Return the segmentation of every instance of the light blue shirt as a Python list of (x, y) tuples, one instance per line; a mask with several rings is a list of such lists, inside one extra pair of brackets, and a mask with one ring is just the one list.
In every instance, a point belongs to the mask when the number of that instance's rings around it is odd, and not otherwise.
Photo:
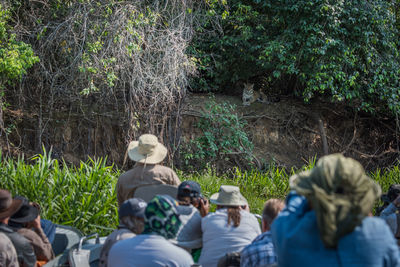
[(394, 237), (389, 228), (381, 218), (369, 217), (364, 218), (361, 224), (355, 228), (353, 232), (341, 238), (336, 249), (326, 249), (320, 237), (317, 224), (315, 212), (310, 210), (306, 199), (302, 196), (297, 195), (294, 191), (288, 195), (286, 202), (286, 207), (274, 221), (271, 228), (272, 235), (276, 253), (278, 258), (278, 266), (282, 267), (291, 266), (315, 266), (334, 267), (339, 266), (344, 267), (349, 266), (372, 266), (376, 267), (385, 266), (400, 266), (400, 252)]
[(166, 266), (171, 267), (189, 267), (194, 263), (190, 254), (186, 251), (172, 244), (163, 237), (158, 235), (153, 235), (143, 234), (132, 238), (120, 241), (113, 245), (109, 253), (108, 260), (108, 267), (164, 267)]

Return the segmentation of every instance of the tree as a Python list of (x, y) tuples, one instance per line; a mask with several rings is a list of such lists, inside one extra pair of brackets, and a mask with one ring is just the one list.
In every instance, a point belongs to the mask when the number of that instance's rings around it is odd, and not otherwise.
[(0, 129), (4, 131), (4, 126), (3, 111), (5, 103), (4, 102), (4, 91), (6, 85), (11, 85), (15, 81), (21, 78), (32, 65), (39, 61), (38, 57), (34, 55), (31, 46), (23, 42), (16, 40), (16, 35), (11, 33), (10, 32), (10, 28), (8, 24), (9, 16), (9, 11), (0, 4)]

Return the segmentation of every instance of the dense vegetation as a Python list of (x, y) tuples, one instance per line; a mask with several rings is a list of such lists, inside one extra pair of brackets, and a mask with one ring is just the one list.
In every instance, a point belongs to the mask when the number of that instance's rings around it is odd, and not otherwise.
[[(0, 159), (0, 187), (8, 189), (15, 195), (23, 195), (34, 201), (38, 202), (42, 207), (42, 217), (57, 223), (75, 226), (85, 233), (98, 232), (104, 235), (109, 233), (117, 224), (117, 204), (114, 190), (116, 182), (120, 172), (111, 166), (106, 166), (103, 160), (91, 160), (76, 167), (69, 167), (56, 160), (51, 159), (50, 154), (45, 155), (39, 155), (29, 160), (29, 165), (22, 159), (16, 160), (5, 158)], [(255, 171), (241, 172), (237, 170), (218, 177), (211, 170), (204, 172), (190, 175), (178, 172), (179, 177), (183, 180), (195, 180), (201, 184), (203, 194), (207, 197), (218, 191), (221, 184), (229, 184), (239, 186), (243, 194), (249, 202), (252, 212), (260, 214), (265, 200), (271, 198), (279, 198), (284, 199), (289, 190), (288, 183), (289, 176), (297, 170), (285, 170), (272, 166), (264, 172)], [(400, 171), (399, 166), (388, 169), (379, 170), (370, 174), (381, 186), (384, 191), (388, 190), (389, 184), (400, 183)], [(311, 169), (315, 161), (311, 160), (309, 165), (302, 168)]]
[[(399, 109), (399, 37), (395, 14), (397, 10), (392, 1), (331, 1), (321, 0), (283, 1), (257, 0), (251, 1), (234, 0), (230, 1), (211, 1), (208, 12), (213, 14), (205, 25), (197, 30), (190, 50), (197, 58), (198, 65), (203, 74), (198, 81), (197, 90), (211, 90), (229, 86), (241, 80), (249, 80), (258, 76), (266, 78), (270, 90), (275, 86), (293, 91), (308, 101), (317, 95), (326, 95), (334, 101), (348, 101), (354, 107), (369, 111), (388, 110), (398, 113)], [(214, 16), (219, 17), (219, 30), (215, 31)]]
[[(239, 161), (251, 159), (245, 136), (234, 136), (229, 142), (235, 148), (217, 147), (202, 154), (187, 153), (180, 158), (181, 135), (179, 129), (182, 103), (187, 89), (197, 92), (222, 92), (240, 95), (243, 81), (253, 82), (267, 94), (292, 94), (308, 101), (320, 96), (334, 102), (344, 102), (354, 109), (396, 118), (397, 124), (390, 127), (398, 131), (398, 116), (400, 112), (399, 15), (398, 1), (377, 0), (373, 1), (285, 0), (229, 0), (117, 1), (56, 0), (34, 1), (5, 0), (0, 7), (0, 127), (7, 146), (21, 144), (26, 149), (40, 151), (43, 142), (47, 148), (54, 144), (58, 129), (74, 116), (79, 118), (76, 127), (85, 133), (79, 132), (80, 140), (57, 140), (62, 150), (69, 145), (76, 155), (113, 155), (110, 147), (125, 147), (127, 142), (146, 132), (157, 134), (168, 147), (171, 157), (169, 161), (199, 157), (205, 162), (216, 157), (222, 160), (236, 152), (245, 155)], [(26, 127), (18, 118), (1, 114), (6, 109), (24, 111), (35, 129), (34, 139), (24, 131)], [(113, 129), (118, 128), (118, 137), (110, 137), (111, 131), (102, 127), (108, 118)], [(207, 140), (203, 139), (193, 145), (201, 148), (215, 141), (206, 136)], [(102, 138), (103, 145), (101, 153), (90, 143)], [(94, 129), (107, 134), (103, 138), (93, 134)], [(217, 140), (220, 133), (207, 131)], [(222, 123), (214, 121), (206, 127)], [(120, 143), (112, 142), (116, 139), (123, 139)]]

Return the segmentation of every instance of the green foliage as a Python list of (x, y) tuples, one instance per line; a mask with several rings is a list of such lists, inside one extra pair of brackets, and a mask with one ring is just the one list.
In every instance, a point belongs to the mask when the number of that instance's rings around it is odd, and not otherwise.
[(189, 143), (183, 154), (186, 165), (204, 168), (208, 166), (218, 169), (227, 169), (232, 165), (241, 165), (242, 162), (246, 168), (252, 163), (251, 153), (253, 146), (244, 129), (246, 122), (240, 118), (235, 112), (236, 107), (226, 102), (221, 103), (217, 103), (213, 97), (206, 104), (205, 111), (202, 112), (202, 116), (199, 120), (197, 127), (201, 130), (201, 134)]
[(23, 42), (16, 40), (16, 35), (11, 33), (8, 25), (9, 15), (9, 11), (0, 4), (0, 90), (3, 90), (6, 83), (10, 84), (14, 80), (20, 79), (22, 75), (26, 73), (27, 69), (31, 67), (35, 63), (39, 61), (38, 57), (34, 56), (31, 46)]
[(399, 93), (399, 57), (397, 48), (398, 40), (398, 33), (395, 27), (395, 20), (388, 1), (328, 1), (324, 0), (316, 1), (303, 1), (276, 1), (263, 1), (264, 7), (270, 14), (272, 23), (268, 32), (270, 37), (261, 57), (268, 64), (275, 64), (270, 69), (276, 73), (275, 79), (283, 79), (294, 75), (303, 86), (301, 93), (304, 99), (308, 101), (316, 94), (327, 94), (334, 100), (352, 102), (356, 107), (369, 111), (374, 111), (385, 106), (395, 112), (400, 112)]
[(90, 160), (85, 163), (81, 162), (79, 166), (70, 168), (51, 158), (51, 153), (43, 155), (39, 155), (31, 159), (30, 164), (26, 164), (23, 158), (17, 160), (7, 159), (1, 159), (0, 166), (0, 182), (1, 188), (5, 188), (11, 191), (15, 195), (20, 195), (25, 196), (32, 201), (38, 202), (42, 208), (41, 218), (49, 219), (56, 223), (73, 226), (78, 228), (87, 234), (94, 232), (98, 232), (102, 234), (109, 233), (111, 229), (115, 228), (118, 224), (117, 207), (117, 202), (114, 193), (116, 178), (119, 174), (118, 171), (114, 171), (112, 166), (105, 166), (106, 160)]
[[(77, 227), (86, 234), (98, 232), (102, 235), (107, 235), (118, 225), (117, 203), (114, 188), (121, 171), (105, 165), (106, 159), (91, 160), (76, 167), (69, 167), (52, 159), (50, 154), (36, 156), (27, 164), (23, 158), (16, 160), (5, 158), (0, 158), (0, 187), (11, 191), (13, 195), (22, 195), (27, 197), (32, 201), (38, 202), (42, 208), (42, 217), (61, 224)], [(289, 191), (289, 177), (299, 170), (295, 169), (287, 170), (271, 165), (263, 172), (254, 170), (242, 171), (236, 168), (230, 172), (217, 176), (211, 168), (198, 173), (186, 174), (180, 171), (176, 171), (181, 180), (194, 180), (200, 184), (204, 195), (209, 198), (212, 194), (218, 192), (220, 186), (226, 184), (239, 186), (242, 193), (248, 201), (252, 212), (261, 214), (264, 202), (268, 199), (273, 198), (284, 199)], [(400, 169), (398, 165), (392, 168), (377, 170), (369, 175), (381, 185), (383, 191), (387, 191), (390, 184), (400, 183)], [(304, 170), (313, 168), (315, 160), (311, 160), (309, 164), (300, 168)], [(216, 206), (211, 206), (213, 211)]]
[[(240, 80), (246, 80), (257, 75), (263, 74), (266, 70), (264, 62), (258, 58), (262, 51), (266, 36), (266, 30), (269, 24), (266, 14), (261, 13), (251, 1), (241, 1), (235, 0), (229, 2), (229, 6), (223, 1), (214, 0), (216, 1), (208, 1), (209, 5), (205, 6), (207, 15), (203, 18), (204, 22), (202, 26), (198, 27), (192, 43), (187, 52), (192, 55), (192, 59), (198, 68), (200, 75), (193, 80), (192, 89), (196, 91), (215, 91), (226, 85), (235, 83)], [(220, 31), (215, 29), (220, 27)]]
[[(208, 6), (208, 12), (215, 13), (215, 17), (206, 17), (204, 26), (197, 29), (197, 36), (189, 50), (200, 71), (200, 75), (193, 84), (194, 90), (212, 90), (219, 86), (223, 86), (261, 75), (266, 76), (271, 84), (286, 84), (289, 79), (296, 85), (297, 92), (306, 102), (318, 95), (327, 95), (334, 101), (345, 101), (357, 108), (372, 112), (382, 110), (400, 113), (399, 53), (397, 49), (399, 38), (393, 6), (391, 1), (369, 1), (289, 0), (256, 0), (252, 1), (234, 0), (227, 6), (218, 1), (212, 1), (213, 5)], [(217, 22), (221, 31), (213, 31)]]

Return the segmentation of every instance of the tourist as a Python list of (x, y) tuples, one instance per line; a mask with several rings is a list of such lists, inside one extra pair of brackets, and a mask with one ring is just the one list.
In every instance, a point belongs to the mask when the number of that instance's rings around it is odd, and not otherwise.
[(259, 224), (255, 216), (248, 211), (248, 202), (240, 193), (239, 188), (235, 186), (222, 185), (218, 193), (213, 194), (210, 199), (210, 202), (216, 204), (217, 208), (216, 212), (210, 213), (202, 219), (203, 242), (203, 246), (199, 262), (204, 267), (215, 267), (222, 257), (231, 252), (240, 252), (243, 248), (249, 244), (261, 233)]
[(244, 248), (241, 253), (241, 257), (240, 266), (247, 267), (268, 266), (266, 265), (277, 263), (277, 258), (275, 252), (274, 246), (272, 242), (270, 227), (272, 223), (275, 218), (284, 207), (284, 201), (277, 199), (270, 199), (265, 203), (262, 216), (262, 229), (263, 233), (256, 238), (252, 243)]
[(16, 212), (17, 212), (22, 205), (22, 200), (18, 199), (12, 199), (10, 192), (4, 189), (0, 189), (0, 232), (5, 234), (12, 242), (17, 253), (18, 261), (21, 266), (34, 267), (36, 264), (36, 257), (33, 248), (28, 240), (8, 226), (9, 218)]
[(202, 238), (201, 221), (204, 216), (208, 214), (208, 210), (209, 206), (207, 200), (204, 199), (201, 193), (201, 187), (196, 181), (183, 181), (178, 188), (177, 198), (179, 205), (177, 208), (182, 225), (175, 239), (171, 240), (170, 241), (179, 246), (186, 249), (190, 252), (194, 249), (202, 248)]
[(123, 202), (119, 209), (119, 219), (120, 223), (117, 230), (114, 230), (107, 238), (102, 248), (100, 255), (100, 260), (99, 267), (106, 267), (108, 258), (109, 251), (114, 244), (121, 240), (128, 239), (134, 237), (138, 234), (142, 233), (144, 228), (144, 213), (147, 203), (143, 200), (139, 198), (132, 198)]
[(373, 266), (400, 266), (400, 258), (399, 249), (389, 228), (382, 219), (370, 216), (376, 199), (380, 196), (381, 190), (379, 186), (365, 174), (363, 167), (356, 161), (339, 154), (333, 154), (321, 158), (313, 169), (296, 174), (290, 178), (290, 186), (293, 191), (287, 196), (286, 206), (275, 220), (271, 227), (272, 236), (278, 260), (278, 266)]
[(389, 187), (388, 194), (382, 195), (382, 199), (385, 205), (383, 209), (380, 213), (380, 218), (384, 219), (397, 240), (400, 242), (400, 229), (399, 225), (400, 221), (400, 215), (398, 211), (400, 207), (400, 184), (394, 184)]
[(0, 266), (5, 267), (19, 267), (18, 259), (16, 251), (13, 244), (9, 238), (4, 233), (0, 232)]
[(135, 166), (130, 170), (122, 174), (119, 178), (116, 186), (116, 190), (118, 203), (120, 205), (126, 200), (134, 196), (134, 192), (138, 186), (157, 184), (168, 184), (177, 186), (181, 183), (175, 172), (169, 168), (158, 164), (163, 161), (167, 155), (167, 148), (159, 142), (156, 136), (149, 134), (145, 134), (140, 136), (138, 141), (132, 141), (128, 147), (128, 155), (130, 159), (136, 162)]
[(55, 257), (50, 243), (41, 226), (40, 219), (39, 208), (31, 203), (24, 197), (15, 197), (22, 201), (22, 205), (17, 212), (12, 215), (9, 220), (9, 225), (13, 230), (17, 232), (23, 236), (29, 241), (33, 248), (38, 262), (44, 263), (49, 261)]
[(133, 238), (120, 241), (113, 245), (110, 251), (108, 259), (108, 266), (123, 267), (141, 266), (162, 267), (166, 266), (173, 267), (188, 267), (193, 264), (193, 260), (189, 253), (183, 249), (176, 246), (166, 239), (173, 239), (176, 235), (181, 225), (177, 208), (177, 203), (172, 197), (165, 195), (156, 195), (148, 204), (145, 211), (145, 228), (143, 233)]

